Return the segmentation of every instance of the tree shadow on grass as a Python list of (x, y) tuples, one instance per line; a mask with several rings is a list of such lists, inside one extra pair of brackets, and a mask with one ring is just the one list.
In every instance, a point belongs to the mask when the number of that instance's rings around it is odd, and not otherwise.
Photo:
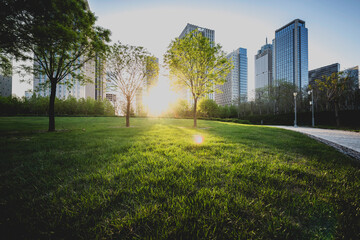
[[(14, 237), (35, 238), (140, 238), (152, 237), (158, 239), (195, 238), (216, 238), (220, 239), (247, 238), (287, 238), (308, 239), (314, 237), (355, 236), (359, 178), (358, 171), (340, 154), (331, 149), (321, 149), (322, 145), (314, 141), (308, 146), (306, 136), (279, 131), (274, 131), (228, 125), (218, 129), (219, 123), (211, 124), (200, 122), (201, 125), (214, 127), (205, 129), (179, 128), (177, 124), (170, 125), (149, 123), (143, 127), (126, 129), (88, 127), (86, 131), (75, 135), (71, 132), (38, 136), (33, 143), (17, 151), (17, 142), (11, 142), (6, 146), (14, 156), (9, 153), (7, 161), (16, 161), (20, 164), (2, 173), (1, 178), (6, 188), (2, 188), (2, 201), (7, 212), (2, 224)], [(194, 145), (192, 138), (193, 134), (202, 134), (205, 138), (204, 144)], [(346, 215), (341, 218), (341, 211)]]

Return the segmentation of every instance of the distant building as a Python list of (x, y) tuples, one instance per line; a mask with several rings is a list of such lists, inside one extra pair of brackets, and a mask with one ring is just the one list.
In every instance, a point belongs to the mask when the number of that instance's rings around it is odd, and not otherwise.
[(308, 85), (308, 30), (305, 26), (305, 21), (298, 19), (296, 19), (275, 31), (275, 38), (273, 41), (273, 78), (275, 82), (281, 81), (285, 81), (293, 84), (300, 89), (303, 87)]
[(309, 82), (310, 85), (314, 84), (315, 80), (318, 79), (322, 79), (322, 76), (329, 76), (333, 73), (339, 72), (340, 70), (340, 65), (339, 63), (335, 63), (333, 64), (314, 69), (308, 72), (308, 76)]
[(247, 56), (247, 49), (243, 48), (240, 48), (227, 55), (227, 58), (233, 62), (234, 67), (226, 77), (226, 82), (222, 85), (217, 85), (216, 88), (222, 92), (220, 93), (215, 93), (215, 99), (216, 103), (221, 106), (239, 104), (237, 103), (247, 101), (247, 80), (248, 75), (247, 70), (248, 61)]
[(32, 96), (32, 91), (31, 90), (27, 90), (27, 92), (26, 90), (24, 95), (26, 99), (30, 99)]
[(116, 94), (108, 93), (106, 93), (106, 99), (111, 102), (116, 102), (117, 98), (116, 99)]
[(120, 105), (117, 100), (117, 95), (112, 93), (106, 93), (106, 99), (114, 106), (115, 114), (115, 115), (119, 115), (120, 110), (121, 112)]
[(360, 84), (359, 71), (359, 66), (354, 66), (356, 67), (349, 68), (344, 70), (343, 72), (348, 75), (355, 84), (356, 86), (356, 88), (360, 88)]
[(94, 83), (95, 87), (95, 99), (98, 100), (104, 100), (106, 91), (106, 63), (104, 59), (103, 59), (98, 55), (97, 54), (95, 61), (95, 79)]
[[(202, 33), (203, 36), (208, 38), (209, 39), (212, 46), (215, 42), (215, 31), (210, 29), (206, 28), (191, 24), (188, 23), (182, 32), (179, 36), (179, 38), (181, 38), (185, 37), (185, 35), (197, 29), (198, 31)], [(186, 89), (185, 88), (182, 92), (183, 97), (186, 99), (191, 103), (193, 102), (192, 96), (191, 95), (190, 90)], [(206, 97), (210, 99), (215, 100), (215, 94), (213, 93), (209, 93)]]
[(6, 76), (0, 75), (0, 96), (7, 97), (12, 96), (12, 76)]
[(272, 85), (272, 78), (273, 58), (272, 53), (273, 49), (272, 44), (268, 44), (266, 38), (266, 44), (263, 46), (261, 48), (255, 56), (255, 89), (263, 88)]

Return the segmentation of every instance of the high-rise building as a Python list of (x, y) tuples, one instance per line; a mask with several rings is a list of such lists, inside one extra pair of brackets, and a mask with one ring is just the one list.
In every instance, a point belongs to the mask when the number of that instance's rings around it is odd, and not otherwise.
[[(56, 97), (60, 99), (65, 99), (71, 96), (77, 98), (77, 99), (89, 97), (98, 100), (103, 100), (104, 96), (105, 88), (105, 73), (103, 67), (99, 65), (104, 64), (100, 59), (101, 58), (96, 57), (96, 58), (85, 63), (81, 69), (76, 70), (77, 74), (83, 73), (86, 77), (92, 81), (82, 85), (78, 80), (74, 80), (70, 73), (61, 81), (57, 85), (56, 93)], [(40, 96), (50, 96), (50, 87), (43, 87), (47, 80), (47, 75), (40, 73), (34, 76), (33, 87), (35, 93)], [(61, 84), (65, 82), (70, 82), (73, 84), (70, 86), (67, 84)], [(39, 67), (37, 61), (34, 64), (35, 67)]]
[(305, 21), (298, 19), (296, 19), (275, 31), (275, 38), (273, 41), (273, 58), (274, 62), (273, 73), (273, 78), (275, 82), (281, 81), (285, 81), (293, 84), (300, 89), (308, 84), (308, 30), (305, 26)]
[(182, 38), (187, 34), (197, 29), (198, 31), (202, 33), (203, 36), (208, 38), (212, 44), (213, 43), (215, 42), (215, 31), (213, 30), (201, 27), (191, 24), (188, 23), (180, 35), (179, 38)]
[(356, 88), (360, 88), (360, 83), (359, 70), (359, 66), (357, 66), (343, 70), (344, 74), (348, 75), (355, 84), (356, 86)]
[(98, 100), (103, 100), (107, 97), (105, 96), (106, 90), (106, 64), (105, 60), (98, 55), (96, 55), (95, 62), (95, 79), (94, 83), (95, 87), (95, 99)]
[[(210, 29), (201, 27), (196, 25), (190, 24), (188, 23), (182, 32), (179, 36), (179, 38), (181, 38), (185, 37), (185, 35), (197, 29), (198, 31), (202, 33), (203, 36), (208, 38), (210, 40), (211, 46), (214, 46), (215, 40), (215, 31)], [(186, 89), (185, 89), (181, 91), (184, 98), (188, 99), (188, 100), (191, 104), (193, 101), (190, 91)], [(206, 97), (210, 99), (215, 100), (215, 94), (213, 93), (208, 93)]]
[(269, 88), (272, 84), (272, 72), (273, 64), (272, 50), (273, 52), (272, 44), (268, 44), (267, 41), (267, 37), (266, 39), (266, 44), (263, 46), (261, 48), (255, 56), (255, 89), (263, 88), (268, 86)]
[(6, 76), (0, 75), (0, 96), (7, 97), (12, 95), (12, 76)]
[(215, 99), (216, 103), (222, 106), (229, 105), (236, 105), (240, 102), (247, 101), (247, 67), (248, 63), (247, 54), (247, 49), (243, 48), (240, 48), (227, 55), (227, 58), (233, 62), (234, 67), (226, 77), (226, 82), (222, 85), (217, 85), (216, 88), (222, 92), (220, 93), (215, 93)]
[(317, 79), (322, 79), (322, 76), (329, 76), (333, 73), (339, 72), (340, 70), (340, 65), (339, 63), (335, 63), (333, 64), (314, 69), (308, 72), (308, 76), (309, 84), (314, 84), (314, 81)]

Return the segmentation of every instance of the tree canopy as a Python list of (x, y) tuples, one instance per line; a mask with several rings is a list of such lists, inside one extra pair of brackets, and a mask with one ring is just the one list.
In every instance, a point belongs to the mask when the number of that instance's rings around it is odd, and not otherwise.
[(221, 45), (213, 43), (198, 30), (194, 30), (188, 34), (183, 38), (177, 38), (171, 42), (164, 57), (164, 62), (169, 69), (171, 78), (173, 85), (181, 89), (188, 89), (190, 92), (194, 101), (194, 127), (197, 127), (196, 115), (197, 101), (202, 97), (215, 91), (215, 85), (219, 85), (225, 83), (227, 74), (229, 73), (233, 66), (231, 62), (226, 57), (225, 53), (221, 49)]
[[(0, 41), (0, 48), (2, 52), (12, 55), (17, 59), (30, 60), (35, 62), (34, 67), (31, 71), (35, 74), (43, 74), (47, 76), (47, 81), (44, 87), (50, 87), (51, 91), (49, 106), (49, 131), (55, 131), (54, 104), (57, 83), (71, 85), (76, 80), (80, 81), (85, 81), (90, 79), (85, 79), (82, 71), (78, 71), (89, 61), (95, 58), (96, 54), (106, 51), (106, 46), (105, 42), (109, 41), (110, 31), (94, 25), (97, 17), (90, 10), (87, 2), (82, 0), (4, 0), (1, 4), (2, 9), (0, 31), (2, 38)], [(69, 75), (72, 75), (71, 81), (65, 81), (64, 78)]]
[[(345, 92), (352, 87), (351, 84), (352, 84), (351, 79), (349, 75), (343, 72), (335, 72), (328, 76), (324, 75), (320, 79), (316, 79), (315, 82), (315, 87), (317, 88), (324, 93), (325, 93), (326, 98), (329, 103), (334, 105), (335, 117), (337, 126), (340, 126), (339, 111), (339, 104), (340, 100)], [(311, 84), (309, 87), (312, 88)]]
[(155, 58), (148, 53), (148, 51), (141, 47), (126, 45), (119, 42), (110, 47), (110, 50), (107, 55), (107, 69), (106, 73), (108, 78), (110, 89), (120, 94), (123, 103), (125, 103), (126, 127), (130, 127), (130, 115), (132, 102), (137, 92), (145, 82), (145, 80), (153, 81), (154, 76), (158, 75), (159, 68)]

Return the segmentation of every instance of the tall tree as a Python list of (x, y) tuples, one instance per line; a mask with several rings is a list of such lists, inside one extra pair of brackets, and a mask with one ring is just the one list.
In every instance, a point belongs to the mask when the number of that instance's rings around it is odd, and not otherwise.
[(194, 103), (193, 113), (194, 121), (194, 127), (197, 127), (197, 105), (199, 98), (203, 97), (207, 94), (214, 92), (215, 86), (223, 84), (226, 80), (226, 75), (229, 73), (233, 66), (231, 62), (226, 57), (219, 44), (210, 43), (210, 40), (197, 30), (194, 30), (188, 34), (183, 38), (177, 38), (171, 42), (164, 57), (164, 62), (170, 70), (170, 76), (174, 85), (183, 88), (190, 90)]
[[(47, 76), (47, 81), (44, 86), (50, 88), (49, 111), (49, 131), (55, 131), (55, 122), (54, 105), (56, 93), (56, 88), (58, 84), (72, 85), (76, 80), (82, 82), (87, 80), (82, 71), (78, 71), (89, 61), (95, 58), (96, 54), (103, 53), (106, 49), (106, 44), (109, 40), (110, 31), (94, 25), (97, 17), (90, 11), (87, 1), (83, 0), (2, 0), (2, 6), (6, 15), (1, 15), (1, 19), (4, 19), (4, 23), (0, 25), (0, 32), (4, 38), (0, 43), (0, 49), (14, 56), (18, 59), (34, 61), (34, 69), (32, 70), (34, 74), (43, 74)], [(71, 81), (65, 80), (68, 75), (72, 76)]]
[(159, 70), (155, 57), (151, 56), (143, 47), (124, 45), (119, 42), (110, 47), (107, 58), (107, 74), (110, 89), (119, 92), (125, 103), (126, 127), (130, 127), (130, 115), (132, 102), (137, 92), (147, 79), (153, 79), (153, 76), (157, 75)]
[(336, 123), (338, 127), (340, 126), (339, 111), (339, 102), (346, 90), (350, 87), (349, 83), (351, 79), (349, 75), (350, 74), (345, 74), (342, 72), (335, 72), (328, 76), (322, 76), (321, 79), (316, 79), (315, 82), (316, 87), (321, 91), (325, 93), (327, 101), (334, 106), (335, 117)]

